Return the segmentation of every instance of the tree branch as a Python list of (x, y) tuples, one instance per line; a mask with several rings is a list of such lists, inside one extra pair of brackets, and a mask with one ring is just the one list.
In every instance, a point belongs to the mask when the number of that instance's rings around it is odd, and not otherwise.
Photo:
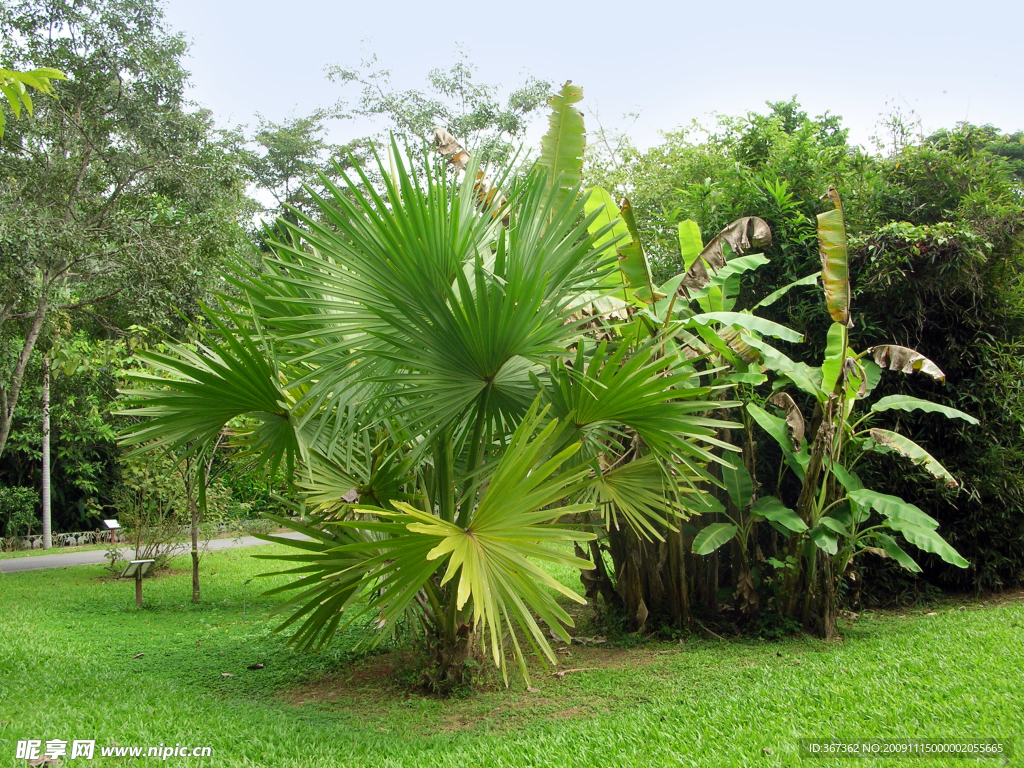
[[(61, 305), (49, 308), (56, 311), (73, 310), (77, 310), (115, 296), (121, 293), (123, 289), (119, 289), (95, 298), (68, 305)], [(9, 319), (23, 319), (34, 316), (35, 312), (24, 313), (9, 315)], [(0, 322), (5, 319), (3, 315), (0, 315)]]
[(0, 456), (4, 455), (3, 451), (10, 433), (11, 426), (26, 368), (42, 327), (48, 307), (47, 293), (48, 285), (48, 276), (44, 276), (44, 289), (39, 299), (33, 321), (25, 340), (23, 347), (11, 379), (9, 394), (5, 398), (4, 409), (0, 416)]

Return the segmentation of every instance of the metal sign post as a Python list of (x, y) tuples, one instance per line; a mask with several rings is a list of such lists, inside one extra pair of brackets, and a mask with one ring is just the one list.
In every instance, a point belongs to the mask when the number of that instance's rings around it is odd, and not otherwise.
[(134, 560), (129, 563), (122, 575), (122, 578), (128, 578), (134, 576), (136, 584), (136, 606), (141, 607), (143, 602), (142, 593), (142, 578), (156, 560), (150, 559), (148, 560)]

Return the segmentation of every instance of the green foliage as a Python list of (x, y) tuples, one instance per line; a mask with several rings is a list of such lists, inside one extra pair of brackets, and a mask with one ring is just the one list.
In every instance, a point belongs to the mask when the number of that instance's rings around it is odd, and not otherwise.
[(6, 205), (0, 221), (0, 255), (13, 280), (4, 286), (0, 308), (15, 295), (14, 314), (36, 308), (36, 299), (45, 296), (51, 305), (79, 306), (122, 328), (133, 322), (178, 324), (171, 305), (190, 312), (205, 290), (204, 274), (241, 242), (232, 223), (244, 214), (243, 178), (206, 112), (190, 110), (185, 98), (184, 40), (165, 29), (161, 10), (149, 0), (92, 0), (72, 6), (8, 4), (0, 15), (5, 59), (22, 65), (42, 61), (65, 72), (69, 78), (53, 85), (57, 97), (37, 102), (33, 119), (10, 124), (0, 155)]
[[(127, 361), (123, 342), (93, 342), (83, 333), (63, 340), (51, 355), (51, 491), (54, 531), (92, 530), (97, 527), (102, 506), (109, 503), (118, 478), (116, 435), (109, 413), (110, 402), (116, 397), (120, 367)], [(39, 487), (41, 448), (40, 444), (42, 360), (37, 357), (32, 360), (26, 372), (26, 384), (13, 415), (11, 432), (0, 465), (0, 482)]]
[[(34, 107), (29, 88), (36, 89), (38, 93), (46, 95), (53, 95), (52, 80), (66, 80), (65, 75), (59, 71), (51, 68), (41, 67), (28, 72), (22, 72), (0, 68), (0, 90), (6, 98), (9, 107), (16, 117), (19, 118), (23, 107), (30, 117), (33, 113)], [(3, 110), (0, 110), (0, 141), (3, 137), (6, 121)]]
[(582, 170), (585, 141), (585, 132), (582, 114), (573, 105), (583, 99), (583, 89), (566, 81), (559, 93), (551, 97), (548, 102), (552, 109), (548, 131), (541, 140), (541, 152), (536, 164), (549, 170), (551, 184), (558, 187), (562, 196), (575, 195), (576, 189), (582, 180)]
[(712, 523), (704, 527), (700, 531), (694, 538), (692, 548), (694, 553), (700, 555), (708, 555), (731, 540), (739, 530), (737, 526), (729, 523)]
[(931, 447), (936, 460), (945, 465), (963, 484), (957, 496), (936, 489), (931, 483), (911, 478), (913, 491), (907, 492), (907, 479), (870, 462), (868, 468), (879, 475), (879, 483), (930, 509), (952, 541), (974, 566), (967, 574), (926, 567), (926, 574), (942, 584), (991, 588), (1016, 583), (1024, 574), (1019, 544), (1024, 540), (1024, 498), (1020, 494), (1019, 459), (1024, 453), (1020, 440), (1022, 417), (1019, 356), (1024, 302), (1018, 278), (1024, 251), (1019, 232), (1024, 213), (1017, 191), (1018, 183), (1004, 160), (976, 141), (980, 133), (962, 125), (941, 140), (908, 147), (882, 164), (883, 184), (876, 184), (870, 201), (882, 219), (880, 226), (857, 239), (853, 261), (858, 293), (876, 309), (856, 333), (885, 334), (935, 360), (945, 373), (947, 385), (940, 387), (925, 378), (911, 377), (882, 383), (880, 394), (921, 397), (980, 418), (979, 428), (941, 427), (925, 413), (904, 412), (899, 417), (903, 431)]
[(37, 527), (39, 523), (36, 511), (39, 500), (39, 493), (33, 489), (23, 487), (0, 485), (0, 536), (7, 538), (31, 534)]
[(22, 70), (44, 63), (65, 72), (68, 78), (53, 85), (55, 97), (37, 101), (32, 117), (8, 125), (0, 150), (0, 190), (6, 203), (0, 211), (0, 371), (0, 456), (5, 449), (29, 363), (41, 337), (69, 335), (70, 327), (101, 337), (136, 323), (180, 329), (182, 313), (192, 316), (243, 237), (237, 222), (245, 215), (244, 176), (231, 152), (230, 142), (215, 130), (210, 113), (194, 109), (184, 98), (187, 74), (181, 65), (186, 43), (165, 28), (160, 7), (152, 0), (90, 0), (79, 3), (9, 3), (0, 8), (0, 57)]
[(327, 142), (324, 135), (332, 115), (324, 110), (319, 110), (307, 116), (288, 118), (278, 124), (260, 117), (255, 133), (246, 141), (241, 135), (236, 139), (243, 146), (238, 149), (241, 162), (255, 185), (272, 197), (276, 205), (270, 212), (286, 213), (287, 207), (293, 207), (308, 213), (311, 209), (312, 202), (304, 185), (314, 184), (318, 173), (334, 176), (333, 161), (344, 149)]
[(928, 577), (957, 587), (1010, 585), (1023, 578), (1024, 507), (1022, 465), (1019, 340), (1024, 332), (1020, 279), (1024, 211), (1019, 198), (1020, 135), (964, 124), (923, 141), (901, 140), (889, 156), (872, 156), (848, 145), (836, 116), (809, 117), (793, 102), (771, 104), (767, 114), (721, 119), (708, 132), (695, 127), (666, 134), (665, 143), (641, 154), (627, 146), (615, 163), (591, 153), (587, 167), (588, 181), (629, 190), (639, 227), (646, 232), (656, 280), (663, 281), (684, 265), (676, 229), (689, 218), (699, 222), (705, 237), (741, 213), (757, 213), (770, 224), (775, 238), (764, 251), (769, 263), (741, 277), (738, 306), (759, 305), (758, 314), (803, 333), (807, 341), (798, 348), (783, 342), (776, 351), (760, 348), (761, 354), (811, 398), (818, 387), (804, 366), (821, 362), (827, 339), (816, 331), (824, 304), (819, 292), (786, 290), (797, 281), (813, 281), (820, 268), (813, 220), (824, 209), (818, 198), (831, 185), (842, 192), (855, 323), (849, 338), (860, 349), (882, 338), (916, 350), (946, 372), (945, 386), (921, 377), (884, 377), (876, 395), (915, 397), (980, 418), (981, 426), (972, 430), (962, 419), (948, 423), (924, 411), (888, 410), (900, 431), (923, 445), (963, 483), (956, 497), (923, 472), (906, 473), (907, 462), (888, 463), (878, 454), (867, 454), (857, 470), (877, 488), (901, 495), (934, 512), (946, 536), (972, 563), (971, 570), (945, 569), (932, 557), (922, 559)]
[(435, 68), (427, 73), (425, 89), (400, 90), (394, 86), (391, 71), (381, 67), (376, 56), (372, 55), (357, 66), (332, 65), (326, 68), (328, 79), (347, 89), (358, 88), (359, 96), (353, 105), (340, 101), (331, 114), (337, 117), (369, 119), (383, 130), (378, 134), (350, 142), (348, 146), (358, 157), (367, 172), (372, 173), (376, 170), (367, 146), (386, 146), (389, 132), (413, 143), (430, 140), (436, 128), (441, 128), (458, 138), (481, 164), (503, 167), (512, 161), (532, 119), (547, 103), (551, 87), (549, 82), (528, 76), (501, 100), (499, 86), (477, 81), (477, 70), (465, 51), (457, 48), (454, 62), (447, 69)]

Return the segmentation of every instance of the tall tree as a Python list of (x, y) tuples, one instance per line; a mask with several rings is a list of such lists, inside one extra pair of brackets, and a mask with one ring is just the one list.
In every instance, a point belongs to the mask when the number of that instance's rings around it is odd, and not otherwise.
[(328, 110), (319, 109), (304, 117), (290, 117), (280, 122), (269, 121), (260, 116), (257, 128), (241, 154), (245, 167), (256, 186), (271, 197), (275, 205), (265, 209), (267, 213), (282, 213), (292, 221), (296, 221), (294, 215), (286, 212), (286, 207), (293, 207), (305, 212), (312, 210), (312, 200), (304, 186), (308, 184), (316, 185), (317, 173), (323, 173), (333, 177), (333, 161), (345, 148), (330, 144), (326, 138), (327, 122), (334, 116)]
[(2, 456), (28, 364), (51, 311), (67, 309), (100, 330), (112, 333), (132, 323), (173, 325), (177, 320), (173, 307), (190, 312), (218, 274), (211, 266), (226, 256), (239, 235), (235, 223), (244, 206), (243, 174), (205, 112), (192, 110), (183, 96), (187, 75), (180, 62), (187, 48), (183, 38), (167, 31), (156, 0), (83, 0), (73, 3), (33, 0), (0, 6), (0, 58), (5, 66), (24, 71), (43, 63), (62, 70), (69, 79), (54, 85), (55, 98), (37, 101), (32, 118), (9, 123), (0, 151), (0, 191), (5, 199), (0, 214), (0, 342), (7, 352), (0, 364), (0, 452)]

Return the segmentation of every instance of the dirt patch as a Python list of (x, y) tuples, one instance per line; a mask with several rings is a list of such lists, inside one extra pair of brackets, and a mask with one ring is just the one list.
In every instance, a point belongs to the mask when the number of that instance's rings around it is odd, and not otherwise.
[(1024, 588), (990, 593), (984, 595), (979, 598), (973, 595), (965, 595), (959, 598), (966, 602), (971, 602), (975, 603), (980, 602), (987, 604), (1001, 605), (1014, 604), (1024, 602)]
[(443, 731), (450, 732), (483, 728), (497, 732), (506, 732), (538, 718), (557, 720), (589, 717), (616, 706), (617, 697), (596, 696), (577, 685), (583, 677), (617, 669), (636, 669), (659, 664), (686, 650), (683, 646), (672, 646), (669, 650), (640, 647), (627, 649), (600, 645), (574, 645), (557, 648), (558, 667), (545, 669), (536, 659), (529, 662), (532, 685), (527, 691), (514, 668), (509, 669), (510, 686), (506, 688), (500, 674), (488, 671), (484, 683), (474, 694), (463, 698), (442, 698), (416, 689), (410, 684), (409, 659), (398, 653), (387, 653), (350, 663), (343, 671), (314, 679), (279, 694), (281, 700), (291, 706), (311, 706), (356, 717), (368, 728), (385, 725), (393, 727), (399, 712), (403, 729), (422, 735)]
[(347, 708), (370, 712), (381, 712), (381, 707), (407, 698), (410, 692), (396, 685), (395, 672), (397, 661), (393, 654), (383, 654), (352, 662), (341, 672), (322, 676), (293, 689), (284, 691), (280, 695), (285, 702), (294, 706), (313, 704), (329, 705), (343, 702)]

